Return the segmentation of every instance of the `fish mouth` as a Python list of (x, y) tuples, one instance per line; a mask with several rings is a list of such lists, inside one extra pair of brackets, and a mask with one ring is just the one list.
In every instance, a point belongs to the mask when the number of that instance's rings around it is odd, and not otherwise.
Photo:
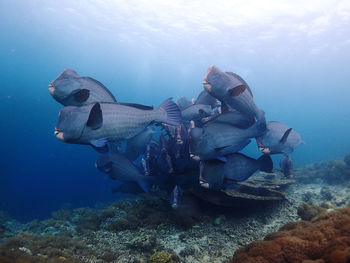
[(258, 147), (261, 152), (265, 154), (270, 154), (270, 149), (267, 147), (260, 146)]
[(206, 80), (206, 77), (202, 82), (204, 88), (209, 94), (212, 90), (212, 87), (210, 83)]
[(203, 180), (199, 180), (200, 186), (206, 189), (209, 189), (209, 183), (207, 183), (207, 182)]
[(54, 133), (57, 139), (62, 140), (60, 141), (65, 141), (64, 138), (63, 132), (61, 132), (55, 128)]
[(48, 89), (50, 94), (53, 95), (55, 91), (55, 89), (52, 84), (51, 82), (49, 85), (49, 88)]

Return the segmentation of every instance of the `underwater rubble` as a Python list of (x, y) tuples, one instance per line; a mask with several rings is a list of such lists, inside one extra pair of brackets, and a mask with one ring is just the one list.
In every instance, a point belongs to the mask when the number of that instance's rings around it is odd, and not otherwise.
[[(52, 217), (43, 221), (35, 220), (25, 224), (19, 222), (4, 213), (0, 212), (0, 262), (135, 262), (150, 262), (154, 263), (167, 262), (285, 262), (347, 262), (349, 253), (350, 208), (339, 210), (350, 205), (350, 180), (345, 181), (349, 166), (333, 169), (330, 164), (338, 164), (340, 161), (329, 161), (299, 169), (292, 179), (284, 180), (280, 172), (269, 174), (259, 172), (243, 183), (242, 192), (246, 191), (259, 197), (266, 193), (266, 189), (280, 192), (283, 197), (279, 200), (258, 200), (250, 204), (242, 202), (243, 194), (238, 198), (230, 192), (222, 191), (218, 196), (225, 196), (241, 206), (226, 206), (222, 203), (208, 202), (200, 198), (200, 194), (185, 193), (189, 200), (188, 205), (174, 210), (169, 205), (169, 200), (160, 194), (142, 194), (136, 199), (122, 200), (101, 208), (79, 208), (73, 209), (66, 207), (52, 213)], [(329, 173), (324, 169), (341, 173), (345, 180), (340, 184), (328, 184)], [(317, 176), (318, 180), (305, 182), (301, 175), (311, 174)], [(281, 184), (274, 185), (277, 179)], [(290, 261), (284, 259), (291, 255)], [(268, 179), (262, 184), (262, 178)]]

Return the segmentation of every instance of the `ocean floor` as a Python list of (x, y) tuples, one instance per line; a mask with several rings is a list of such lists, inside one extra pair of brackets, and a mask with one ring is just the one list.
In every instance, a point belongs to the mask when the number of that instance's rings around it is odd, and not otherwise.
[(308, 165), (296, 171), (293, 178), (294, 182), (285, 189), (286, 200), (261, 204), (245, 209), (237, 207), (219, 207), (191, 204), (182, 209), (175, 210), (170, 208), (168, 200), (153, 194), (143, 195), (136, 200), (124, 200), (98, 208), (83, 208), (73, 209), (65, 208), (52, 213), (52, 218), (41, 221), (35, 220), (23, 225), (0, 211), (0, 262), (129, 262), (160, 262), (189, 262), (194, 263), (212, 262), (225, 262), (231, 259), (237, 249), (256, 240), (263, 240), (266, 235), (276, 231), (288, 222), (300, 220), (300, 215), (304, 220), (308, 217), (302, 207), (321, 207), (328, 211), (350, 205), (350, 164), (346, 156), (344, 161), (332, 161)]

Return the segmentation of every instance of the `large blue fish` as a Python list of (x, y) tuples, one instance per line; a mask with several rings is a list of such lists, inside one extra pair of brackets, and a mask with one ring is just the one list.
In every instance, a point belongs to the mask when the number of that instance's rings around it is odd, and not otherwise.
[(151, 141), (154, 134), (155, 134), (155, 130), (151, 127), (148, 127), (135, 136), (131, 138), (126, 141), (126, 150), (125, 154), (130, 160), (134, 160), (138, 158), (145, 150), (147, 146), (150, 142)]
[(200, 104), (209, 105), (213, 108), (217, 107), (218, 105), (218, 100), (214, 97), (209, 94), (206, 90), (203, 90), (198, 96), (194, 104)]
[(188, 100), (187, 98), (183, 96), (184, 97), (180, 97), (176, 102), (176, 103), (181, 111), (186, 108), (192, 105), (193, 105), (192, 101)]
[(55, 100), (65, 106), (81, 106), (97, 102), (116, 102), (116, 100), (112, 93), (101, 83), (93, 78), (87, 77), (80, 77), (74, 70), (70, 69), (65, 69), (56, 79), (49, 84), (49, 91)]
[(145, 192), (149, 192), (152, 185), (154, 181), (154, 177), (143, 175), (135, 165), (127, 158), (123, 155), (116, 152), (111, 153), (101, 154), (98, 158), (95, 163), (96, 168), (105, 173), (109, 174), (111, 179), (118, 180), (125, 182), (136, 182)]
[(201, 161), (200, 168), (200, 185), (205, 188), (218, 189), (222, 189), (234, 187), (234, 183), (241, 182), (246, 180), (258, 170), (266, 172), (272, 172), (273, 168), (273, 163), (269, 155), (262, 155), (259, 159), (254, 159), (240, 153), (235, 153), (226, 156), (227, 160), (228, 161), (224, 162), (217, 160)]
[(191, 136), (190, 143), (190, 149), (192, 154), (199, 156), (201, 160), (206, 160), (215, 158), (219, 156), (223, 156), (227, 154), (237, 152), (241, 150), (250, 143), (250, 139), (255, 137), (260, 136), (266, 131), (266, 123), (264, 118), (262, 118), (253, 125), (247, 129), (241, 129), (226, 123), (210, 123), (202, 128), (195, 128), (191, 129), (190, 136)]
[(247, 119), (258, 119), (263, 116), (262, 112), (256, 105), (253, 99), (253, 95), (249, 87), (245, 81), (241, 77), (234, 73), (230, 72), (223, 72), (215, 66), (209, 66), (207, 74), (203, 80), (204, 88), (209, 94), (224, 103), (229, 107), (240, 112), (245, 115)]
[(289, 156), (286, 153), (280, 160), (280, 167), (283, 174), (288, 178), (290, 178), (293, 172), (293, 163)]
[(304, 143), (304, 142), (301, 138), (300, 134), (293, 129), (279, 122), (273, 121), (267, 122), (267, 129), (266, 133), (261, 136), (257, 138), (257, 144), (259, 148), (263, 153), (268, 154), (276, 154), (281, 153), (288, 154), (292, 153), (297, 146)]
[(192, 105), (191, 105), (181, 111), (182, 117), (183, 119), (187, 121), (194, 120), (207, 117), (212, 115), (213, 113), (212, 108), (210, 105), (202, 104), (194, 104)]
[(144, 110), (133, 107), (122, 105), (115, 103), (96, 103), (80, 107), (68, 106), (64, 108), (60, 111), (58, 122), (55, 129), (55, 134), (57, 138), (65, 142), (77, 144), (90, 144), (98, 148), (103, 147), (109, 141), (116, 141), (131, 138), (139, 133), (149, 125), (155, 122), (161, 123), (162, 122), (174, 125), (178, 125), (182, 122), (181, 113), (176, 104), (167, 98), (159, 108), (152, 110)]

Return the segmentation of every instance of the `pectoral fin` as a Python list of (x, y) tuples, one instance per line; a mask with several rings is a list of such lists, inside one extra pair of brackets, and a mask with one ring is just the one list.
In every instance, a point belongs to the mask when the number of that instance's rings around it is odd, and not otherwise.
[(79, 89), (77, 90), (72, 92), (72, 95), (76, 101), (80, 102), (84, 102), (88, 100), (90, 93), (91, 92), (87, 89)]
[(92, 140), (91, 139), (90, 144), (97, 152), (102, 153), (107, 153), (109, 150), (109, 148), (107, 144), (108, 141), (107, 138), (100, 138), (102, 139)]
[(284, 134), (280, 140), (280, 143), (284, 144), (286, 141), (289, 135), (292, 130), (292, 128), (290, 128), (286, 130)]
[(231, 96), (236, 97), (243, 93), (246, 90), (247, 86), (245, 85), (241, 85), (237, 86), (228, 90), (228, 92)]
[(87, 123), (85, 124), (95, 130), (101, 127), (103, 123), (103, 117), (101, 108), (99, 103), (95, 103), (91, 110), (90, 111), (89, 117)]

